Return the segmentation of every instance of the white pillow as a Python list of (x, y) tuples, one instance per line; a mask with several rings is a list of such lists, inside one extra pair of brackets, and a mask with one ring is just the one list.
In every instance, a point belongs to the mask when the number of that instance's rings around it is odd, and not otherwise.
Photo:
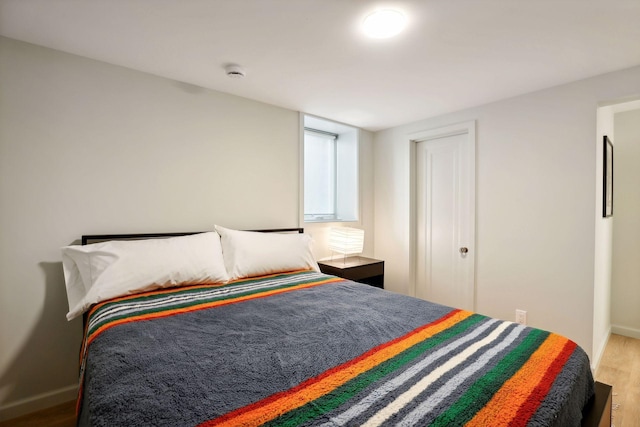
[(311, 249), (311, 236), (304, 234), (286, 234), (253, 232), (233, 230), (216, 225), (215, 229), (220, 234), (225, 265), (231, 279), (260, 276), (273, 273), (302, 270), (314, 270), (319, 271), (319, 267), (313, 257)]
[(61, 248), (69, 308), (67, 319), (71, 320), (84, 312), (93, 304), (116, 297), (164, 287), (205, 283), (223, 283), (229, 280), (224, 263), (219, 235), (213, 231), (192, 235), (159, 239), (120, 241), (110, 241), (82, 246), (69, 246)]

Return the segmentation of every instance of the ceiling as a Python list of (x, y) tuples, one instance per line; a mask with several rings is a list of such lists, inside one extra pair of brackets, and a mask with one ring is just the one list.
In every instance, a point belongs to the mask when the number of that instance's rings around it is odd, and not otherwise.
[[(371, 130), (386, 128), (633, 66), (640, 65), (640, 0), (411, 0), (401, 1), (327, 0), (0, 0), (0, 34), (5, 36), (172, 79), (324, 117)], [(408, 27), (397, 37), (385, 40), (367, 39), (359, 27), (365, 15), (378, 8), (389, 6), (404, 10), (408, 18)], [(230, 79), (224, 72), (225, 64), (240, 64), (247, 71), (245, 79)]]

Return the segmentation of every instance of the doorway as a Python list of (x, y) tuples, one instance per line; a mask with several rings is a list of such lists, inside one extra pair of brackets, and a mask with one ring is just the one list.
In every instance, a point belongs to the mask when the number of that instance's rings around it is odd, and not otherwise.
[(415, 266), (414, 295), (419, 298), (450, 306), (473, 310), (475, 306), (475, 121), (411, 135), (415, 162)]

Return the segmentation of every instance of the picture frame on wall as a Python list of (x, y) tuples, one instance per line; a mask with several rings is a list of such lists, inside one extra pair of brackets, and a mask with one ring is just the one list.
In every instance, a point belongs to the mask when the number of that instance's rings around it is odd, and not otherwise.
[(613, 144), (606, 134), (603, 138), (603, 217), (607, 218), (613, 216)]

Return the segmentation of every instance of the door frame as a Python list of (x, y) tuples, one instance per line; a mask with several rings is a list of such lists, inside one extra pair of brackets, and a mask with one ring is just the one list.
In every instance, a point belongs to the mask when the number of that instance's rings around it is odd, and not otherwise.
[(417, 175), (417, 143), (457, 135), (467, 135), (468, 151), (468, 163), (471, 169), (469, 173), (471, 191), (469, 203), (471, 211), (469, 213), (472, 220), (470, 224), (468, 248), (472, 259), (470, 275), (472, 279), (472, 308), (475, 312), (477, 298), (476, 291), (476, 265), (477, 261), (476, 250), (476, 194), (477, 190), (476, 181), (476, 121), (472, 120), (446, 126), (408, 134), (406, 139), (409, 143), (410, 149), (410, 196), (409, 241), (410, 290), (412, 296), (416, 296), (417, 261), (416, 257), (417, 249), (417, 187), (416, 183)]

